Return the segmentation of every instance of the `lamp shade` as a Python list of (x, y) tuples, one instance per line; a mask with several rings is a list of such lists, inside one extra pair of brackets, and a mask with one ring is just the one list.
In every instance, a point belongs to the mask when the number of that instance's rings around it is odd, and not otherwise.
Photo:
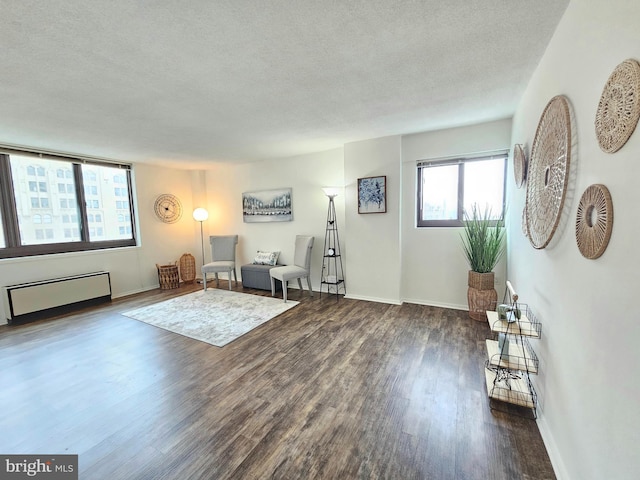
[(326, 196), (332, 198), (338, 195), (340, 189), (337, 187), (323, 187), (323, 190)]
[(203, 208), (196, 208), (193, 212), (193, 218), (197, 221), (201, 222), (207, 220), (209, 215), (207, 210)]

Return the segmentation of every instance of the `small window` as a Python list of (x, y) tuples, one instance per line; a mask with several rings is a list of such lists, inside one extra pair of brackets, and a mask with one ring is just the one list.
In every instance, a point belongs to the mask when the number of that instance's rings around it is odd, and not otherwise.
[(494, 154), (460, 158), (417, 162), (417, 227), (446, 226), (463, 226), (464, 211), (470, 211), (473, 204), (477, 204), (482, 210), (489, 208), (495, 221), (503, 217), (505, 194), (505, 180), (507, 152)]

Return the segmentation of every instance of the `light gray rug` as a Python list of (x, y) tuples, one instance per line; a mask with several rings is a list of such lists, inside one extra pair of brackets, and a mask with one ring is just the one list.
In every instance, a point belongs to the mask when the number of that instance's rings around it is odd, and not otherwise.
[(126, 316), (179, 334), (221, 347), (241, 336), (278, 315), (296, 306), (299, 302), (291, 301), (284, 303), (282, 299), (247, 294), (212, 288), (205, 292), (203, 290), (123, 313)]

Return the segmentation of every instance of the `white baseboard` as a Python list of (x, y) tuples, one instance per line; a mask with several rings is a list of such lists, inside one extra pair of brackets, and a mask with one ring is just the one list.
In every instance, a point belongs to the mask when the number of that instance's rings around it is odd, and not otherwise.
[(118, 294), (113, 294), (112, 292), (112, 298), (114, 299), (128, 296), (144, 292), (160, 288), (160, 284), (150, 285), (152, 286), (143, 287), (138, 289), (125, 292), (122, 292)]
[(451, 304), (431, 301), (427, 300), (406, 298), (405, 297), (404, 302), (414, 304), (437, 307), (453, 309), (457, 310), (468, 311), (468, 305), (455, 304)]
[(568, 480), (570, 477), (567, 471), (557, 446), (546, 421), (545, 417), (539, 413), (539, 415), (536, 421), (542, 438), (544, 443), (557, 479), (560, 480)]
[(399, 301), (394, 299), (388, 299), (376, 297), (372, 297), (357, 295), (348, 294), (343, 298), (350, 299), (368, 301), (372, 302), (389, 304), (396, 305), (401, 305), (403, 301)]

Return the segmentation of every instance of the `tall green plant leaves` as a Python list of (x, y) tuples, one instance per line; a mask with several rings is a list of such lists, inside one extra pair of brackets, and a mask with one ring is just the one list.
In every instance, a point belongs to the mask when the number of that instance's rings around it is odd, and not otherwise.
[(491, 209), (487, 206), (482, 213), (477, 204), (473, 204), (471, 212), (464, 211), (464, 231), (461, 235), (463, 245), (463, 249), (472, 271), (480, 273), (487, 273), (493, 271), (504, 252), (504, 247), (505, 229), (502, 221), (497, 221), (491, 220)]

